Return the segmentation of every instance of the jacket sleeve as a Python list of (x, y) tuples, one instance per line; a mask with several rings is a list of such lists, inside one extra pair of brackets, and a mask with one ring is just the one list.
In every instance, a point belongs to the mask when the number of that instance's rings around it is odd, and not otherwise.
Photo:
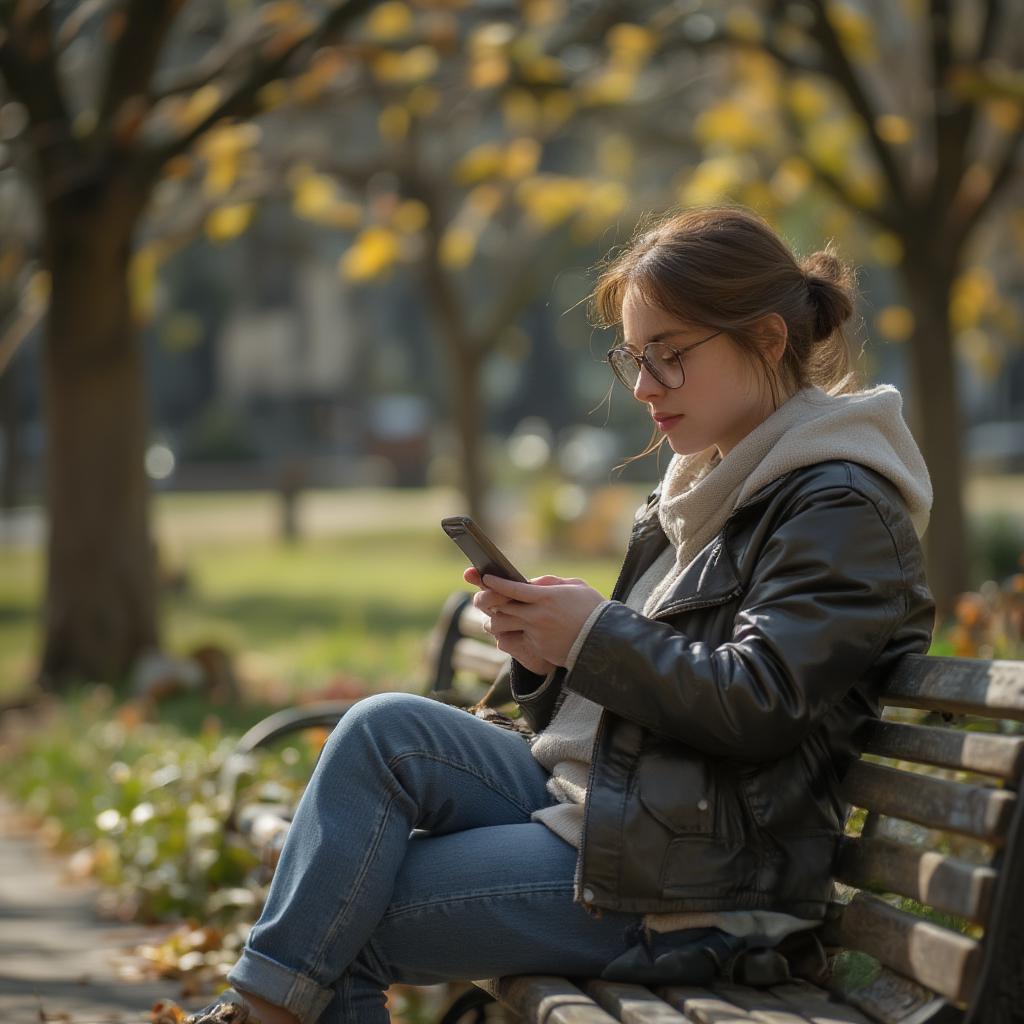
[(666, 622), (645, 618), (618, 602), (609, 602), (589, 632), (564, 685), (625, 718), (712, 755), (751, 761), (772, 760), (795, 748), (829, 710), (868, 671), (909, 609), (908, 586), (893, 536), (873, 502), (855, 489), (831, 488), (803, 496), (765, 542), (737, 611), (730, 639), (717, 647), (689, 637)]

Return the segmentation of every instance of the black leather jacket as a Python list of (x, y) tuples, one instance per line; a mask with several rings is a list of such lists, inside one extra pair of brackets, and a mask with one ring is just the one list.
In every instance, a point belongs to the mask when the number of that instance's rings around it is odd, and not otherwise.
[(548, 724), (563, 685), (603, 706), (590, 771), (574, 896), (591, 914), (757, 908), (812, 918), (823, 916), (830, 895), (833, 862), (848, 810), (838, 795), (837, 786), (858, 750), (854, 737), (865, 717), (879, 715), (876, 687), (903, 654), (928, 650), (935, 607), (925, 580), (922, 551), (903, 501), (891, 481), (862, 465), (838, 459), (795, 470), (769, 484), (731, 513), (719, 535), (696, 557), (650, 619), (620, 603), (668, 542), (656, 515), (657, 489), (638, 513), (613, 596), (590, 629), (571, 671), (559, 669), (548, 682), (513, 661), (511, 689), (529, 727), (538, 732)]

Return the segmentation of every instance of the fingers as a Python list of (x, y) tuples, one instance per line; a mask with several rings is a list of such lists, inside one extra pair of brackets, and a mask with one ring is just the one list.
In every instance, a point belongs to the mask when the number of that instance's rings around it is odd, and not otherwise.
[(464, 571), (463, 577), (466, 582), (474, 586), (481, 587), (483, 586), (479, 571), (474, 567), (470, 567)]
[(501, 595), (516, 601), (529, 603), (538, 599), (536, 587), (532, 584), (512, 581), (487, 573), (483, 578), (483, 585)]

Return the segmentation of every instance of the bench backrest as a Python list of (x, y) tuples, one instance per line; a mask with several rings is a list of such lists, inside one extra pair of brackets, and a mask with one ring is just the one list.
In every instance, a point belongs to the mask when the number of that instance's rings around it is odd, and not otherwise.
[[(879, 696), (885, 710), (881, 721), (869, 721), (860, 740), (864, 753), (842, 780), (841, 794), (855, 809), (836, 863), (837, 896), (820, 936), (828, 948), (866, 953), (877, 961), (874, 979), (848, 995), (849, 1000), (877, 1021), (936, 1019), (963, 1009), (970, 1024), (1014, 1019), (1024, 1005), (1024, 815), (1020, 798), (1024, 759), (1024, 663), (910, 655), (903, 659)], [(494, 647), (466, 593), (450, 597), (431, 641), (434, 691), (457, 703), (476, 703), (509, 660)], [(511, 699), (507, 689), (491, 687), (484, 702), (497, 707)]]

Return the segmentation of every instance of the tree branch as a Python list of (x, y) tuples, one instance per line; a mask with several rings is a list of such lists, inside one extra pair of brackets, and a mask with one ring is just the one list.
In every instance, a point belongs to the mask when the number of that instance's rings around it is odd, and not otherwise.
[(874, 222), (883, 229), (896, 233), (902, 232), (898, 212), (894, 210), (891, 197), (887, 197), (881, 208), (872, 207), (862, 203), (850, 192), (846, 184), (814, 159), (802, 144), (802, 128), (793, 113), (783, 104), (782, 109), (783, 116), (791, 133), (798, 143), (800, 155), (808, 163), (817, 179), (843, 204), (856, 213)]
[(860, 82), (856, 72), (828, 18), (825, 0), (808, 0), (815, 13), (814, 32), (827, 57), (821, 71), (830, 77), (842, 88), (854, 110), (863, 122), (869, 144), (877, 159), (898, 208), (907, 208), (910, 204), (910, 199), (893, 151), (878, 133), (875, 123), (877, 113)]
[(157, 169), (172, 157), (187, 150), (194, 142), (219, 121), (225, 118), (251, 116), (256, 110), (256, 98), (259, 91), (265, 84), (282, 74), (294, 56), (303, 49), (313, 49), (333, 35), (343, 30), (376, 4), (377, 0), (341, 0), (310, 32), (283, 47), (280, 52), (260, 57), (254, 54), (250, 70), (206, 117), (171, 141), (155, 149), (151, 157)]
[(949, 81), (954, 62), (951, 33), (951, 13), (949, 0), (931, 0), (929, 24), (931, 33), (932, 83), (934, 97), (935, 173), (928, 201), (933, 217), (942, 218), (948, 215), (953, 198), (961, 182), (967, 161), (967, 146), (976, 107), (975, 102), (955, 99)]
[(44, 195), (52, 194), (62, 175), (74, 177), (80, 164), (80, 147), (72, 134), (69, 114), (60, 86), (56, 65), (51, 0), (5, 0), (0, 6), (0, 72), (12, 96), (24, 106), (28, 115), (32, 148), (42, 173)]
[(966, 239), (1019, 169), (1018, 158), (1023, 155), (1018, 153), (1024, 140), (1024, 123), (1009, 137), (1001, 154), (993, 163), (993, 176), (988, 190), (971, 206), (965, 209), (966, 202), (954, 203), (953, 214), (951, 218), (953, 235), (958, 245)]
[(182, 0), (126, 0), (124, 7), (118, 14), (122, 28), (119, 36), (113, 45), (101, 91), (97, 117), (98, 132), (104, 136), (117, 131), (117, 125), (111, 123), (127, 101), (147, 96), (150, 82), (166, 37), (175, 19), (183, 6)]

